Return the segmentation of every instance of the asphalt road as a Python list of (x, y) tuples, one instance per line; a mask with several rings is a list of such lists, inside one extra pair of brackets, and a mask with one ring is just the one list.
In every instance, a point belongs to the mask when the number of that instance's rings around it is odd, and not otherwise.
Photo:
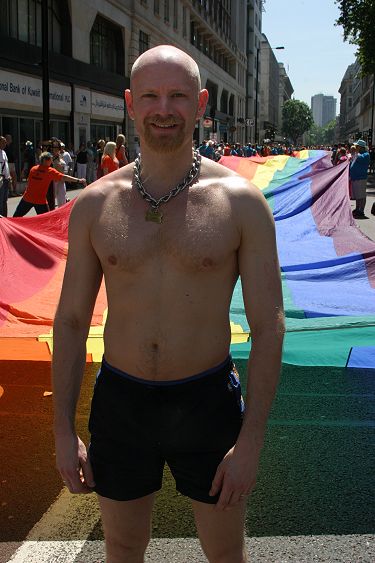
[[(312, 562), (371, 563), (375, 560), (375, 508), (373, 497), (375, 483), (373, 445), (375, 412), (375, 379), (371, 370), (284, 366), (278, 393), (271, 415), (256, 488), (248, 503), (246, 534), (252, 563)], [(0, 563), (59, 562), (89, 563), (104, 561), (103, 537), (95, 495), (73, 496), (66, 491), (56, 471), (52, 433), (52, 404), (49, 363), (45, 362), (4, 362), (0, 363), (0, 382), (3, 392), (0, 402)], [(179, 563), (204, 562), (204, 557), (198, 544), (189, 501), (176, 492), (168, 470), (166, 469), (163, 490), (158, 494), (153, 521), (153, 541), (148, 552), (148, 562), (166, 561)], [(78, 433), (87, 441), (87, 420), (97, 365), (89, 364), (86, 370), (77, 417)], [(242, 382), (245, 376), (245, 362), (239, 362)]]

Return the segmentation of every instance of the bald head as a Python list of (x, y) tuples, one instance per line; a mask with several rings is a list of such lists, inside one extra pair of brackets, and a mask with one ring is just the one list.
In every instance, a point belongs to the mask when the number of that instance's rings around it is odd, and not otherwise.
[(137, 76), (140, 71), (146, 71), (147, 68), (165, 64), (178, 67), (183, 68), (192, 81), (196, 83), (197, 91), (199, 92), (201, 88), (201, 83), (199, 69), (195, 61), (185, 52), (171, 45), (160, 45), (148, 50), (138, 57), (134, 63), (131, 71), (130, 80), (131, 89)]

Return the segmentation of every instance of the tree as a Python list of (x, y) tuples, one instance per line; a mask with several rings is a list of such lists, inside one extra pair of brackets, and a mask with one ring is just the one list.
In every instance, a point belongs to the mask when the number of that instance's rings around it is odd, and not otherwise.
[(299, 137), (309, 130), (313, 123), (313, 118), (311, 110), (306, 103), (299, 100), (287, 100), (282, 109), (282, 126), (283, 132), (287, 137), (291, 138), (294, 144), (296, 145)]
[(338, 5), (340, 12), (340, 16), (335, 23), (342, 26), (344, 31), (344, 40), (349, 42), (358, 46), (358, 50), (356, 54), (362, 70), (363, 75), (375, 73), (375, 35), (374, 31), (375, 25), (375, 4), (374, 0), (335, 0)]
[(336, 119), (334, 119), (328, 123), (323, 129), (323, 133), (324, 143), (328, 145), (331, 145), (334, 141), (336, 126)]

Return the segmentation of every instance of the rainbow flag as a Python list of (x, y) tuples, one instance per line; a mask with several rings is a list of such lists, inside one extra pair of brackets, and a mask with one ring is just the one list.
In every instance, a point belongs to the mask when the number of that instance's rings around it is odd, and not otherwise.
[[(33, 217), (11, 218), (0, 218), (0, 267), (1, 275), (0, 298), (0, 359), (51, 360), (52, 327), (53, 321), (60, 294), (65, 267), (68, 247), (68, 223), (73, 201), (50, 213)], [(102, 325), (106, 302), (104, 287), (101, 286), (92, 320), (93, 327)]]
[[(322, 365), (375, 368), (375, 243), (369, 239), (358, 229), (352, 216), (348, 190), (348, 164), (332, 167), (327, 151), (305, 151), (298, 152), (294, 157), (281, 156), (245, 159), (236, 157), (223, 157), (219, 162), (244, 176), (262, 190), (273, 212), (276, 225), (277, 241), (282, 277), (287, 330), (285, 341), (283, 362), (302, 365)], [(245, 331), (249, 329), (244, 311), (240, 284), (237, 284), (232, 301), (231, 319), (242, 326)], [(251, 346), (251, 342), (232, 345), (232, 352), (235, 357), (246, 358)]]
[[(317, 366), (321, 365), (375, 368), (375, 243), (362, 234), (353, 221), (348, 193), (348, 165), (331, 166), (329, 154), (324, 151), (301, 151), (293, 157), (282, 156), (246, 158), (224, 157), (219, 162), (246, 177), (263, 191), (275, 218), (287, 324), (283, 361), (290, 364)], [(68, 247), (67, 233), (72, 202), (59, 209), (38, 217), (0, 218), (0, 265), (1, 273), (0, 300), (0, 359), (50, 360), (52, 345), (52, 325), (61, 287)], [(245, 314), (239, 281), (235, 289), (231, 306), (232, 336), (232, 353), (235, 358), (247, 358), (252, 343), (247, 336), (249, 328)], [(94, 311), (88, 344), (88, 360), (99, 361), (102, 351), (102, 335), (106, 309), (105, 291), (102, 285)]]

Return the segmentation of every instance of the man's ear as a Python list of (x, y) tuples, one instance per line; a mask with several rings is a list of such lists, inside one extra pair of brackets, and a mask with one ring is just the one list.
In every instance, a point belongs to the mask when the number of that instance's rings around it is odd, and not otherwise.
[(134, 115), (133, 104), (132, 95), (130, 89), (126, 89), (124, 93), (125, 101), (126, 106), (128, 114), (130, 118), (130, 119), (134, 120)]
[(197, 114), (196, 119), (199, 120), (204, 114), (207, 104), (209, 96), (208, 90), (206, 89), (202, 89), (199, 93), (198, 103)]

